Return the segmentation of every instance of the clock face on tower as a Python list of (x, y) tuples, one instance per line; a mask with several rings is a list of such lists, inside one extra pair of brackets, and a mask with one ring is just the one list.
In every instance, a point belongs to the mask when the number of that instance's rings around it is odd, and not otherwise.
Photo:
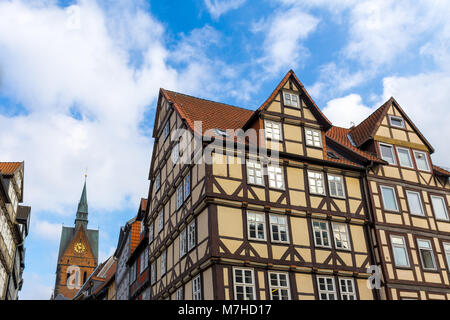
[(81, 243), (79, 242), (75, 244), (74, 247), (75, 252), (79, 253), (83, 253), (85, 250), (85, 246)]

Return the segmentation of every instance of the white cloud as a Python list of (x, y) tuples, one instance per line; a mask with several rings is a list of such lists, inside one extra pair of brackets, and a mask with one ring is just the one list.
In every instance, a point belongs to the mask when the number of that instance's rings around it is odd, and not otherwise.
[(362, 121), (375, 110), (363, 104), (361, 96), (355, 94), (351, 94), (341, 98), (334, 99), (328, 102), (326, 106), (323, 110), (324, 113), (327, 117), (334, 125), (342, 127), (347, 128), (351, 127), (351, 123), (357, 125)]
[(298, 7), (293, 7), (279, 9), (274, 13), (273, 17), (266, 21), (262, 20), (253, 25), (253, 32), (262, 32), (266, 34), (263, 45), (263, 56), (258, 60), (265, 67), (265, 72), (273, 74), (277, 73), (283, 69), (294, 68), (304, 63), (302, 60), (308, 56), (309, 52), (303, 45), (301, 41), (306, 39), (316, 28), (319, 22), (317, 18), (305, 12)]
[(46, 240), (55, 241), (59, 241), (59, 239), (61, 234), (62, 226), (61, 224), (53, 223), (47, 221), (41, 220), (37, 220), (39, 221), (33, 222), (31, 227), (30, 232), (34, 237), (37, 237)]
[(247, 0), (204, 0), (204, 2), (209, 12), (214, 19), (217, 19), (222, 15), (230, 11), (238, 8), (242, 6), (246, 1)]
[(450, 130), (448, 125), (450, 122), (450, 114), (448, 111), (450, 99), (450, 74), (446, 73), (430, 73), (428, 74), (421, 74), (409, 77), (389, 77), (384, 79), (383, 84), (384, 88), (383, 93), (383, 99), (387, 100), (390, 96), (394, 97), (418, 128), (436, 150), (433, 160), (439, 165), (450, 167), (450, 152), (447, 141), (444, 137), (450, 136)]

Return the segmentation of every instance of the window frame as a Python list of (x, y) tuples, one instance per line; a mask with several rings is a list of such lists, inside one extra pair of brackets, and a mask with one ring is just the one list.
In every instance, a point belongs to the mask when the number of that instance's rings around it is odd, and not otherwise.
[(157, 263), (156, 259), (151, 263), (150, 268), (150, 281), (151, 285), (154, 285), (157, 281)]
[(176, 210), (178, 210), (183, 206), (184, 200), (184, 185), (183, 180), (176, 189)]
[[(331, 222), (331, 228), (333, 232), (333, 236), (335, 248), (337, 250), (351, 251), (352, 249), (350, 232), (349, 231), (348, 224), (344, 223), (335, 222)], [(341, 235), (342, 233), (339, 229), (338, 232), (336, 232), (334, 226), (344, 226), (345, 228), (345, 236), (347, 239), (346, 241), (348, 245), (348, 248), (340, 247), (338, 247), (337, 242), (337, 240), (335, 236), (337, 233)], [(343, 241), (341, 240), (340, 240), (341, 242)]]
[[(325, 248), (330, 249), (332, 248), (331, 242), (331, 238), (328, 221), (313, 219), (311, 222), (312, 226), (312, 230), (314, 239), (314, 243), (315, 247)], [(322, 244), (317, 244), (317, 239), (315, 233), (315, 228), (314, 224), (315, 222), (319, 223), (319, 227), (320, 227), (322, 223), (324, 223), (326, 227), (326, 231), (325, 229), (327, 235), (328, 245), (324, 245), (323, 229), (319, 228), (320, 231), (320, 236)]]
[[(406, 268), (411, 269), (411, 263), (409, 255), (409, 251), (407, 243), (405, 236), (391, 234), (390, 237), (390, 242), (392, 251), (394, 266), (397, 268)], [(398, 247), (404, 249), (404, 251), (406, 255), (407, 265), (400, 265), (397, 263), (397, 259), (395, 253), (394, 247)], [(403, 245), (395, 244), (393, 242), (393, 238), (402, 239)]]
[[(395, 147), (397, 154), (399, 165), (400, 166), (406, 168), (414, 169), (414, 164), (411, 155), (411, 151), (410, 149), (397, 146), (395, 146)], [(408, 157), (410, 165), (405, 165), (401, 163), (400, 152), (398, 151), (407, 151), (408, 155)]]
[(166, 124), (164, 125), (163, 132), (163, 141), (165, 141), (170, 135), (170, 120), (167, 120)]
[[(283, 136), (282, 123), (280, 122), (275, 121), (266, 119), (264, 119), (264, 132), (265, 138), (266, 140), (282, 142), (283, 140)], [(274, 125), (278, 126), (279, 134), (279, 138), (277, 139), (272, 136), (274, 136), (273, 132), (274, 128), (273, 127)], [(271, 126), (270, 131), (271, 129), (271, 134), (269, 135), (267, 131), (268, 127), (268, 124), (272, 125)]]
[[(290, 242), (289, 235), (289, 233), (288, 216), (284, 215), (274, 214), (269, 214), (269, 225), (271, 237), (271, 242), (285, 244)], [(280, 240), (274, 240), (273, 234), (274, 234), (272, 227), (272, 225), (274, 225), (278, 226), (278, 231), (277, 231), (279, 239)], [(281, 237), (280, 226), (284, 226), (286, 230), (285, 232), (286, 234), (286, 239), (285, 241), (281, 240)], [(285, 220), (285, 224), (283, 225), (279, 223), (278, 222), (278, 218), (282, 218)], [(272, 223), (271, 217), (272, 218), (273, 217), (277, 219), (277, 223)]]
[[(299, 94), (283, 91), (283, 105), (286, 106), (298, 109), (301, 109), (300, 96)], [(297, 105), (294, 105), (291, 103), (293, 99), (292, 100), (292, 96), (295, 96), (297, 100)], [(286, 95), (288, 94), (290, 103), (287, 102)]]
[[(431, 205), (434, 215), (435, 219), (441, 221), (450, 221), (449, 216), (447, 204), (445, 197), (434, 195), (430, 195), (430, 199)], [(433, 200), (434, 199), (440, 199), (443, 206), (444, 212), (446, 216), (444, 219), (437, 216), (435, 206)]]
[[(261, 213), (249, 211), (246, 212), (247, 218), (246, 216), (247, 228), (247, 240), (267, 242), (266, 222), (266, 218), (265, 213)], [(256, 238), (252, 237), (251, 238), (250, 227), (249, 215), (254, 215), (255, 217), (260, 216), (263, 218), (262, 222), (259, 222), (255, 219), (254, 223), (256, 224), (255, 229), (256, 234)], [(263, 226), (263, 230), (264, 238), (259, 240), (258, 235), (258, 231), (257, 224), (262, 224)]]
[(163, 277), (167, 272), (167, 250), (164, 250), (161, 254), (161, 266), (160, 264), (161, 270), (161, 277)]
[[(348, 301), (353, 300), (357, 300), (357, 295), (356, 291), (354, 278), (342, 277), (338, 277), (340, 296), (341, 300), (345, 300)], [(341, 281), (344, 281), (345, 283), (345, 288), (348, 289), (348, 282), (351, 282), (352, 288), (352, 292), (343, 292), (342, 289), (342, 285)], [(352, 295), (353, 299), (345, 299), (342, 297), (346, 296), (348, 297)]]
[[(393, 165), (395, 166), (397, 165), (397, 161), (394, 149), (395, 149), (393, 145), (385, 143), (379, 143), (379, 147), (381, 159), (387, 162), (388, 162), (389, 165)], [(393, 163), (390, 162), (383, 157), (383, 154), (382, 147), (387, 147), (391, 149), (392, 155)]]
[(187, 247), (187, 227), (180, 232), (179, 241), (179, 247), (180, 259), (184, 257), (187, 253), (188, 252)]
[[(431, 172), (431, 168), (427, 153), (423, 151), (415, 150), (413, 150), (414, 160), (416, 164), (417, 170), (425, 172)], [(427, 168), (428, 169), (423, 169), (419, 168), (417, 157), (416, 154), (423, 154), (424, 156), (425, 161)]]
[(183, 179), (183, 202), (184, 202), (188, 199), (191, 194), (191, 175), (190, 170)]
[[(392, 115), (389, 115), (389, 122), (392, 127), (406, 129), (405, 122), (405, 120), (401, 117), (396, 116)], [(397, 120), (401, 120), (402, 125), (398, 126), (398, 125), (393, 124), (392, 119)]]
[[(382, 202), (384, 211), (386, 211), (400, 213), (399, 201), (398, 201), (395, 187), (388, 186), (384, 185), (380, 185), (380, 193), (382, 198)], [(383, 192), (384, 189), (389, 189), (393, 191), (394, 199), (396, 207), (396, 210), (394, 210), (387, 208), (385, 200), (385, 196)]]
[(446, 262), (447, 264), (447, 270), (450, 271), (450, 242), (442, 242), (443, 254), (444, 252)]
[[(246, 162), (247, 183), (247, 184), (261, 186), (265, 186), (264, 167), (262, 163), (260, 161), (252, 159), (247, 159)], [(253, 174), (254, 182), (250, 182), (250, 177), (251, 177), (249, 168), (249, 164), (250, 164), (254, 165), (250, 169), (254, 171), (254, 176)], [(262, 183), (260, 184), (256, 183), (258, 177), (259, 178), (260, 178)], [(259, 171), (261, 172), (261, 176), (259, 177), (257, 175), (258, 170)], [(256, 168), (257, 164), (260, 168)]]
[(172, 159), (173, 166), (175, 166), (178, 162), (180, 158), (180, 145), (178, 140), (174, 145), (172, 149), (171, 157)]
[(187, 227), (187, 251), (189, 252), (195, 248), (197, 244), (197, 235), (196, 222), (194, 219)]
[(158, 192), (161, 188), (161, 171), (158, 171), (158, 173), (155, 178), (155, 192)]
[[(336, 285), (334, 277), (328, 276), (317, 276), (317, 287), (318, 295), (320, 300), (329, 301), (338, 300), (338, 297)], [(320, 279), (325, 279), (324, 283), (326, 287), (325, 291), (320, 288)], [(326, 280), (330, 280), (331, 279), (334, 291), (331, 291), (328, 289), (328, 284)], [(329, 299), (329, 295), (332, 294), (333, 294), (335, 299)], [(322, 299), (322, 294), (323, 294), (327, 295), (327, 299)]]
[[(233, 275), (233, 279), (232, 277), (233, 282), (234, 298), (235, 300), (239, 300), (237, 297), (237, 286), (242, 286), (244, 290), (243, 290), (243, 294), (245, 298), (246, 296), (246, 290), (245, 290), (247, 287), (251, 287), (252, 291), (253, 299), (249, 299), (250, 301), (253, 300), (257, 300), (256, 293), (256, 286), (255, 281), (254, 270), (251, 268), (232, 267)], [(241, 271), (242, 273), (242, 278), (245, 282), (245, 271), (250, 271), (251, 273), (251, 280), (252, 280), (251, 284), (247, 284), (246, 282), (238, 283), (237, 284), (236, 277), (236, 271)], [(247, 299), (243, 299), (244, 301), (248, 301)]]
[[(327, 195), (325, 185), (325, 178), (324, 173), (319, 171), (307, 170), (308, 185), (309, 193), (315, 195), (321, 196), (325, 196)], [(310, 172), (312, 174), (320, 174), (321, 176), (321, 180), (320, 180), (322, 184), (323, 193), (314, 192), (311, 190), (312, 184), (310, 179), (314, 179), (316, 189), (318, 188), (317, 185), (317, 183), (318, 179), (314, 177), (315, 178), (311, 178), (310, 176)]]
[[(421, 238), (417, 238), (416, 240), (417, 246), (417, 250), (419, 254), (420, 259), (422, 268), (425, 271), (437, 271), (437, 263), (435, 255), (432, 241), (428, 239)], [(425, 266), (422, 251), (423, 250), (431, 252), (433, 267), (429, 268)], [(429, 248), (427, 248), (421, 247), (420, 243), (421, 241), (426, 242), (429, 244)]]
[[(320, 130), (308, 127), (306, 127), (304, 128), (304, 132), (305, 138), (304, 136), (305, 143), (307, 147), (319, 148), (323, 148), (322, 131)], [(314, 133), (318, 133), (319, 140), (320, 146), (316, 146), (314, 142)], [(312, 144), (310, 144), (309, 145), (307, 135), (308, 137), (308, 131), (312, 132), (311, 133), (312, 140)]]
[(154, 221), (152, 221), (149, 225), (149, 244), (151, 244), (154, 240)]
[(164, 210), (165, 212), (164, 207), (162, 207), (159, 212), (158, 217), (158, 234), (164, 230), (165, 217)]
[[(406, 199), (407, 201), (410, 214), (413, 215), (423, 217), (425, 217), (425, 209), (423, 205), (421, 194), (420, 192), (411, 190), (405, 190), (406, 195)], [(414, 194), (418, 196), (420, 207), (422, 213), (421, 214), (412, 212), (412, 207), (411, 205), (409, 196), (410, 194)]]
[(184, 286), (181, 286), (177, 289), (176, 294), (176, 299), (179, 300), (184, 300)]
[[(274, 289), (279, 290), (286, 290), (287, 292), (287, 296), (288, 300), (291, 300), (290, 283), (289, 274), (290, 273), (270, 271), (272, 272), (268, 272), (269, 289), (270, 293), (270, 300), (274, 300), (273, 295), (273, 293)], [(286, 286), (282, 286), (281, 284), (280, 275), (282, 275), (286, 277)], [(276, 275), (276, 277), (277, 285), (272, 285), (272, 282), (271, 275)], [(275, 299), (278, 300), (285, 300), (287, 299)], [(279, 296), (282, 297), (281, 293)]]
[[(199, 274), (193, 278), (192, 281), (192, 300), (202, 300), (202, 281), (201, 274)], [(198, 288), (195, 287), (197, 286)]]
[[(329, 192), (330, 197), (332, 197), (342, 199), (346, 199), (345, 182), (345, 180), (343, 176), (341, 175), (332, 174), (328, 174), (327, 177)], [(338, 191), (337, 184), (339, 184), (335, 181), (330, 181), (330, 177), (336, 178), (340, 178), (341, 180), (340, 185), (341, 183), (343, 196), (337, 195), (333, 195), (331, 191), (331, 183), (335, 183), (336, 185), (336, 191)]]
[[(285, 182), (284, 171), (283, 166), (269, 165), (267, 165), (267, 169), (268, 183), (270, 189), (283, 190), (285, 190)], [(279, 180), (277, 179), (281, 176), (281, 181), (282, 185), (280, 188), (278, 185)], [(274, 181), (275, 185), (276, 186), (271, 186), (271, 181)], [(271, 174), (273, 174), (275, 179), (271, 179)], [(269, 171), (273, 170), (273, 172), (272, 173)]]

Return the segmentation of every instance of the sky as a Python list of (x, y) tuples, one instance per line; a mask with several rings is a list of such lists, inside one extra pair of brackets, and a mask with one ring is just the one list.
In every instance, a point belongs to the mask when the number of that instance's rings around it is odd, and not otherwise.
[(435, 164), (450, 168), (450, 150), (444, 137), (449, 136), (450, 70), (450, 2), (446, 0), (258, 0), (108, 1), (0, 0), (0, 161), (25, 161), (24, 204), (32, 207), (31, 229), (26, 242), (26, 266), (20, 299), (50, 299), (54, 283), (61, 225), (73, 226), (86, 171), (89, 208), (89, 227), (100, 230), (99, 261), (103, 261), (115, 251), (120, 227), (137, 213), (140, 197), (147, 197), (149, 184), (148, 177), (153, 143), (152, 132), (159, 87), (255, 110), (262, 104), (286, 73), (293, 69), (319, 107), (335, 125), (346, 127), (359, 123), (391, 96), (395, 98), (436, 150), (432, 158)]

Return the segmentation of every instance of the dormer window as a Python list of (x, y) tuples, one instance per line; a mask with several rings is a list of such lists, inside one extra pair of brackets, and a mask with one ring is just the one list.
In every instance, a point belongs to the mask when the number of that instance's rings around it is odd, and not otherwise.
[(298, 108), (300, 107), (299, 102), (299, 96), (296, 94), (284, 92), (284, 105), (293, 107)]
[(268, 138), (272, 140), (279, 141), (283, 140), (282, 139), (281, 124), (277, 122), (266, 120), (265, 121), (265, 131), (266, 139)]
[(397, 127), (400, 128), (405, 128), (404, 120), (401, 117), (391, 116), (389, 117), (391, 126)]
[(221, 129), (215, 128), (213, 131), (215, 135), (220, 136), (229, 137), (229, 135), (226, 131)]

